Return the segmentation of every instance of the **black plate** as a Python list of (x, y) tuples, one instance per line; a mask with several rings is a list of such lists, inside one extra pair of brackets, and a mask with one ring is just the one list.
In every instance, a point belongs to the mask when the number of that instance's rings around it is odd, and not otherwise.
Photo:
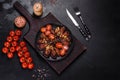
[[(45, 58), (44, 54), (43, 50), (40, 50), (37, 45), (38, 45), (37, 41), (39, 40), (40, 36), (38, 36), (42, 33), (40, 31), (38, 32), (36, 37), (35, 46), (39, 54), (39, 55), (43, 56), (46, 60), (53, 61), (58, 61), (62, 60), (68, 56), (72, 50), (73, 48), (73, 44), (74, 44), (72, 39), (72, 35), (69, 29), (63, 25), (58, 25), (50, 23), (48, 24), (51, 24), (53, 28), (55, 28), (59, 26), (59, 27), (63, 27), (64, 26), (67, 32), (68, 31), (70, 33), (71, 41), (71, 45), (70, 43), (69, 48), (65, 56), (61, 57), (62, 56), (58, 56), (55, 58), (50, 57), (52, 56), (46, 57)], [(46, 25), (47, 25), (47, 24), (46, 23)]]

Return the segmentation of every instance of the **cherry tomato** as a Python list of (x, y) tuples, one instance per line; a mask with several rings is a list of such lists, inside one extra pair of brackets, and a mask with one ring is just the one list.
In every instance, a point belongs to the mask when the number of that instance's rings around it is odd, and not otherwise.
[(51, 40), (55, 39), (55, 36), (52, 34), (50, 34), (49, 37)]
[(13, 40), (15, 41), (18, 41), (19, 39), (19, 37), (17, 36), (13, 36)]
[(12, 41), (12, 37), (10, 36), (8, 36), (7, 39), (8, 42), (11, 42)]
[(30, 57), (30, 53), (29, 52), (25, 52), (24, 55), (25, 59), (26, 58)]
[(25, 57), (21, 57), (20, 60), (21, 63), (25, 62), (26, 58), (25, 60)]
[(44, 27), (43, 27), (39, 30), (44, 33), (45, 31), (46, 33), (46, 28)]
[(56, 44), (56, 48), (62, 48), (63, 47), (62, 43), (58, 42)]
[(27, 52), (28, 50), (28, 48), (26, 46), (22, 48), (23, 53), (24, 52)]
[(22, 57), (23, 56), (23, 52), (21, 51), (20, 51), (17, 53), (18, 57)]
[(52, 33), (50, 31), (46, 31), (45, 34), (45, 35), (49, 36), (48, 35)]
[(25, 62), (22, 63), (22, 68), (26, 69), (28, 66), (29, 65)]
[(12, 44), (13, 47), (16, 47), (17, 46), (17, 42), (15, 41), (13, 41)]
[(16, 30), (15, 33), (18, 37), (19, 36), (23, 33), (19, 30)]
[(7, 56), (9, 59), (13, 58), (13, 54), (14, 53), (10, 52), (8, 54), (7, 52)]
[(28, 64), (28, 69), (33, 69), (34, 68), (34, 64), (33, 63), (29, 63), (31, 64)]
[(26, 44), (23, 40), (22, 42), (21, 40), (20, 45), (22, 47), (26, 46)]
[(52, 28), (52, 25), (48, 24), (46, 27), (46, 28), (49, 32)]
[(3, 47), (2, 50), (2, 52), (6, 54), (7, 52), (8, 54), (8, 48), (7, 47)]
[(12, 29), (9, 33), (10, 36), (14, 36), (15, 34), (15, 33)]
[(10, 52), (13, 52), (11, 53), (15, 52), (15, 47), (10, 47)]
[(61, 51), (60, 49), (60, 56), (64, 56), (66, 51), (64, 50), (66, 49), (62, 49)]
[(21, 47), (20, 46), (16, 46), (16, 51), (20, 51), (21, 49)]
[(31, 63), (33, 61), (31, 57), (28, 57), (26, 60), (27, 63)]
[(4, 45), (6, 47), (10, 47), (10, 43), (9, 42), (5, 42)]

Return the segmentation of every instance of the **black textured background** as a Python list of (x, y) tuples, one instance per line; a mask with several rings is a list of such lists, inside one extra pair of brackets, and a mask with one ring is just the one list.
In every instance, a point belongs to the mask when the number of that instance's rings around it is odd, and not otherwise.
[[(44, 8), (44, 12), (43, 17), (47, 15), (50, 11), (51, 12), (64, 24), (69, 27), (69, 28), (72, 32), (81, 42), (87, 46), (88, 50), (82, 55), (73, 62), (61, 75), (57, 75), (55, 71), (42, 59), (38, 57), (36, 53), (28, 43), (28, 45), (35, 64), (36, 66), (35, 68), (39, 67), (48, 69), (49, 77), (45, 80), (120, 80), (120, 45), (119, 47), (120, 43), (119, 44), (120, 38), (120, 9), (119, 0), (18, 0), (21, 4), (23, 4), (26, 9), (32, 14), (32, 5), (37, 1), (41, 1), (43, 4)], [(17, 56), (10, 60), (4, 55), (2, 54), (1, 49), (0, 52), (0, 80), (36, 80), (32, 78), (33, 71), (25, 70), (22, 69), (19, 63)], [(3, 47), (3, 42), (4, 42), (9, 31), (10, 30), (14, 28), (13, 21), (15, 17), (20, 14), (13, 8), (13, 4), (16, 0), (0, 0), (0, 49)], [(82, 13), (83, 18), (90, 30), (92, 34), (92, 38), (89, 42), (85, 41), (79, 32), (74, 26), (70, 19), (68, 17), (65, 11), (65, 8), (68, 8), (77, 20), (79, 20), (74, 14), (74, 13), (72, 8), (76, 6), (78, 6)], [(80, 21), (79, 22), (81, 25)]]

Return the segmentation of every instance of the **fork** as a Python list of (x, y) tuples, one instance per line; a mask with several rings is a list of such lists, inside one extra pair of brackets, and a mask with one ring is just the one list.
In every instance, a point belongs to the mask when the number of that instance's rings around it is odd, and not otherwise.
[(88, 38), (91, 38), (91, 34), (90, 31), (87, 26), (83, 20), (81, 13), (78, 7), (74, 7), (76, 8), (73, 8), (75, 12), (75, 15), (78, 16), (81, 22), (84, 27), (86, 34), (87, 32)]

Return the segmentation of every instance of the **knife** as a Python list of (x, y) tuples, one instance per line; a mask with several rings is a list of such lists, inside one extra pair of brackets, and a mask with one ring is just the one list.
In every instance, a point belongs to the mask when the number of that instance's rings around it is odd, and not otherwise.
[(84, 40), (88, 40), (88, 36), (87, 35), (79, 25), (78, 23), (71, 14), (66, 7), (66, 10), (67, 14), (74, 24), (79, 30), (84, 38), (86, 39)]

